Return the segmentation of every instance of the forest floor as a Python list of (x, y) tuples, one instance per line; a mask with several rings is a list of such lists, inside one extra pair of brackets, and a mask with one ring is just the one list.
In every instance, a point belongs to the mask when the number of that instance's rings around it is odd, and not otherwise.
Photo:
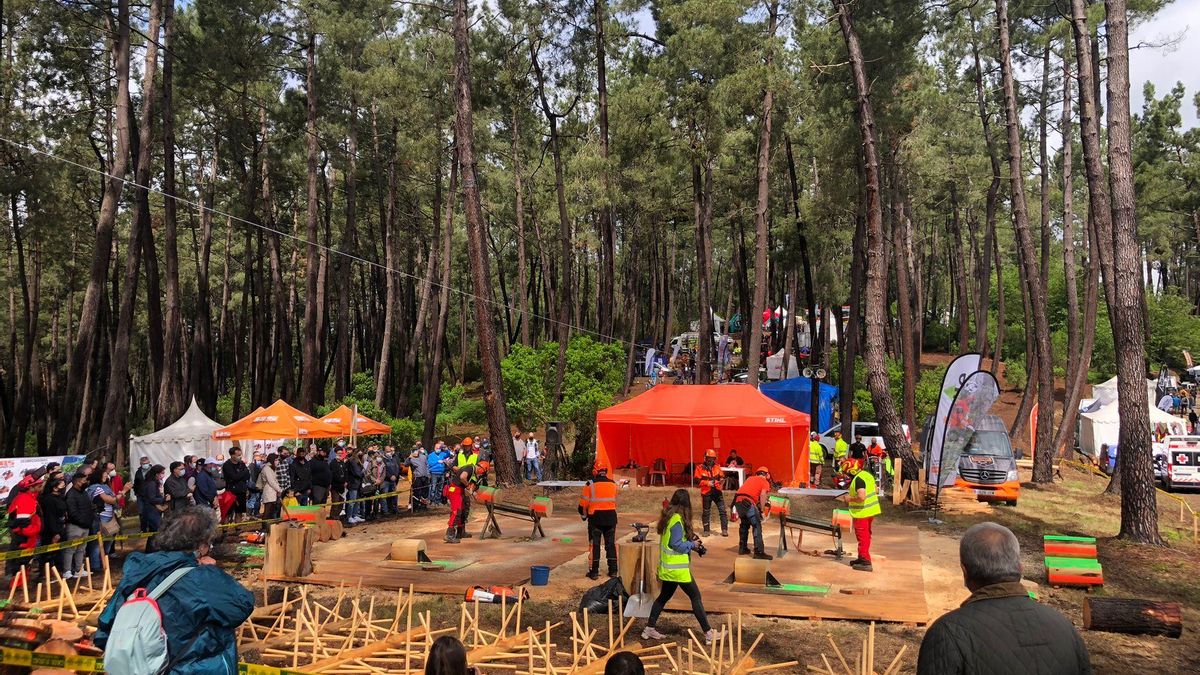
[[(1021, 543), (1025, 578), (1038, 583), (1039, 600), (1063, 613), (1081, 630), (1096, 672), (1200, 672), (1200, 583), (1200, 549), (1191, 542), (1191, 522), (1179, 523), (1177, 503), (1164, 496), (1160, 501), (1160, 530), (1169, 545), (1161, 547), (1136, 546), (1113, 539), (1119, 528), (1119, 499), (1103, 494), (1104, 478), (1065, 467), (1060, 478), (1047, 487), (1024, 483), (1019, 507), (994, 506), (980, 513), (941, 513), (942, 525), (929, 524), (927, 512), (885, 505), (883, 519), (918, 528), (930, 622), (959, 605), (969, 594), (962, 585), (958, 557), (958, 540), (967, 527), (984, 520), (997, 521), (1015, 531)], [(1098, 539), (1099, 559), (1105, 570), (1105, 587), (1092, 592), (1095, 597), (1122, 597), (1176, 601), (1183, 605), (1185, 632), (1179, 640), (1082, 631), (1083, 590), (1051, 588), (1045, 584), (1041, 535), (1050, 533), (1094, 536)], [(744, 628), (752, 638), (761, 632), (766, 635), (754, 654), (761, 665), (797, 659), (804, 665), (820, 666), (822, 653), (834, 657), (826, 636), (831, 636), (844, 651), (856, 649), (868, 631), (863, 622), (746, 617)], [(581, 595), (596, 583), (585, 578), (587, 558), (581, 537), (580, 556), (554, 569), (550, 586), (525, 607), (525, 616), (534, 623), (557, 620), (578, 608)], [(902, 646), (908, 647), (901, 672), (913, 672), (925, 628), (899, 624), (876, 625), (876, 661), (886, 665)], [(444, 519), (444, 507), (424, 516), (384, 520), (349, 529), (346, 537), (379, 538), (401, 537), (429, 529), (429, 519)], [(638, 488), (620, 492), (620, 509), (625, 512), (653, 512), (673, 488)], [(448, 626), (457, 619), (460, 596), (419, 596), (418, 609), (429, 609)], [(688, 613), (666, 612), (659, 627), (673, 639), (685, 638), (695, 622)], [(827, 517), (831, 504), (826, 499), (793, 499), (793, 510), (813, 517)], [(555, 494), (556, 512), (573, 515), (577, 494), (569, 489)], [(394, 591), (362, 589), (362, 593), (382, 605), (395, 600)], [(518, 502), (540, 490), (529, 486), (506, 489), (507, 497)], [(310, 593), (335, 595), (336, 590), (310, 586)]]

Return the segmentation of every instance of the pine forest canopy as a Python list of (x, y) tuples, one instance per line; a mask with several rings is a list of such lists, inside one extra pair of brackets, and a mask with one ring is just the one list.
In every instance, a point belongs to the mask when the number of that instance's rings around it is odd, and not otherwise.
[[(7, 1), (0, 5), (0, 187), (6, 244), (0, 408), (5, 455), (86, 450), (122, 454), (129, 436), (173, 422), (193, 396), (224, 423), (281, 397), (309, 412), (354, 400), (429, 440), (468, 391), (482, 387), (488, 427), (507, 444), (505, 396), (518, 373), (535, 379), (539, 390), (518, 392), (520, 417), (567, 417), (583, 427), (620, 386), (601, 361), (623, 353), (628, 388), (635, 345), (662, 347), (698, 322), (698, 381), (713, 378), (713, 315), (740, 318), (738, 340), (749, 362), (783, 348), (824, 366), (841, 390), (843, 420), (862, 390), (891, 447), (899, 447), (901, 421), (917, 429), (921, 353), (979, 351), (1025, 393), (1012, 433), (1019, 436), (1040, 402), (1034, 481), (1049, 481), (1053, 450), (1073, 445), (1075, 411), (1085, 383), (1119, 374), (1132, 385), (1122, 398), (1123, 535), (1156, 542), (1145, 522), (1150, 430), (1133, 408), (1133, 374), (1183, 365), (1183, 349), (1200, 354), (1200, 130), (1183, 128), (1181, 108), (1200, 104), (1198, 92), (1145, 90), (1144, 110), (1129, 111), (1127, 24), (1152, 18), (1165, 0), (966, 1), (716, 0), (432, 0)], [(748, 320), (775, 306), (806, 320), (793, 330)], [(582, 390), (567, 363), (592, 369)], [(843, 321), (818, 320), (838, 306)], [(888, 371), (901, 373), (894, 399)]]

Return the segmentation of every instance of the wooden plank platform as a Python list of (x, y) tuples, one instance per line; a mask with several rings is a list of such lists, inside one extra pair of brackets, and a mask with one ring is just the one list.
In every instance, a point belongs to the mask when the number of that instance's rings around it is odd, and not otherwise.
[[(873, 572), (859, 572), (849, 567), (849, 561), (855, 557), (856, 545), (852, 532), (843, 540), (847, 555), (841, 562), (828, 556), (815, 557), (805, 553), (832, 548), (830, 538), (806, 532), (803, 552), (791, 551), (784, 558), (771, 561), (771, 573), (785, 587), (828, 587), (828, 593), (775, 593), (764, 591), (749, 593), (723, 582), (733, 569), (737, 548), (737, 526), (731, 522), (730, 537), (709, 537), (705, 541), (710, 552), (703, 558), (693, 557), (693, 572), (700, 586), (706, 610), (710, 613), (735, 613), (739, 610), (760, 616), (827, 619), (839, 619), (924, 624), (929, 621), (917, 527), (883, 523), (876, 520), (872, 540)], [(690, 612), (690, 604), (683, 592), (678, 592), (666, 608)], [(769, 552), (774, 552), (778, 538), (778, 526), (764, 530), (764, 544)], [(675, 619), (686, 624), (695, 620), (680, 616)]]
[[(857, 555), (853, 533), (847, 532), (844, 541), (847, 556), (842, 560), (810, 554), (833, 547), (831, 537), (807, 532), (802, 551), (791, 550), (786, 557), (771, 561), (771, 572), (781, 584), (801, 592), (748, 592), (723, 583), (733, 570), (737, 547), (737, 524), (731, 522), (730, 537), (711, 536), (705, 540), (710, 552), (703, 558), (693, 556), (693, 572), (701, 588), (707, 612), (714, 614), (744, 612), (760, 616), (875, 621), (925, 625), (930, 620), (926, 602), (917, 527), (875, 522), (872, 549), (874, 572), (854, 571), (847, 563)], [(530, 565), (548, 565), (553, 569), (587, 553), (585, 524), (570, 516), (542, 520), (547, 538), (530, 542), (528, 523), (501, 517), (505, 539), (481, 540), (476, 536), (456, 545), (443, 544), (444, 519), (434, 517), (420, 523), (428, 530), (403, 536), (425, 538), (431, 560), (445, 562), (444, 570), (422, 570), (386, 562), (392, 538), (381, 535), (351, 538), (315, 544), (313, 551), (314, 574), (301, 579), (272, 577), (276, 580), (335, 586), (368, 586), (392, 589), (413, 587), (416, 592), (461, 595), (471, 585), (518, 585), (528, 583)], [(563, 593), (556, 587), (564, 572), (552, 569), (550, 587), (530, 587), (532, 597)], [(768, 552), (776, 550), (779, 526), (768, 522), (763, 538)], [(681, 591), (668, 603), (668, 610), (690, 611), (690, 603)], [(621, 513), (622, 530), (630, 522), (654, 522), (651, 515)], [(469, 531), (478, 535), (485, 514), (475, 510)], [(671, 614), (670, 620), (686, 624), (693, 621), (689, 616)], [(825, 593), (802, 592), (800, 587), (828, 587)], [(630, 532), (619, 539), (627, 542), (634, 534)]]
[[(553, 568), (586, 553), (586, 530), (577, 517), (546, 518), (542, 522), (546, 538), (530, 540), (531, 524), (523, 520), (498, 516), (505, 538), (482, 540), (478, 537), (486, 514), (485, 509), (473, 508), (468, 532), (474, 535), (454, 545), (444, 543), (445, 516), (418, 521), (425, 530), (405, 537), (425, 539), (427, 546), (427, 553), (439, 569), (427, 569), (420, 565), (408, 565), (386, 560), (394, 537), (370, 535), (369, 528), (364, 530), (369, 537), (353, 537), (315, 544), (313, 551), (313, 574), (303, 578), (269, 577), (270, 580), (299, 582), (330, 586), (347, 585), (395, 589), (413, 587), (416, 592), (462, 595), (471, 586), (518, 585), (528, 582), (531, 565), (546, 565)], [(535, 596), (539, 587), (530, 587)]]

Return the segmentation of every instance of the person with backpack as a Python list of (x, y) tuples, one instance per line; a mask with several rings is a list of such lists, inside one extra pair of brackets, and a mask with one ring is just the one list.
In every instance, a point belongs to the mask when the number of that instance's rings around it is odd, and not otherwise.
[(105, 650), (104, 665), (107, 672), (128, 675), (193, 675), (237, 672), (238, 664), (236, 630), (254, 610), (254, 596), (237, 581), (218, 567), (208, 555), (218, 530), (214, 510), (201, 507), (188, 507), (170, 514), (155, 539), (156, 551), (152, 553), (133, 552), (126, 558), (120, 583), (100, 616), (94, 644)]

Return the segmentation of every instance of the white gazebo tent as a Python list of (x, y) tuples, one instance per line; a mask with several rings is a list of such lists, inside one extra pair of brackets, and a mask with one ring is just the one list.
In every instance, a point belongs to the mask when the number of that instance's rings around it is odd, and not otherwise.
[(132, 474), (139, 465), (141, 457), (148, 456), (152, 464), (167, 466), (172, 462), (182, 460), (185, 455), (190, 455), (212, 459), (227, 452), (234, 443), (227, 441), (215, 441), (211, 439), (212, 432), (223, 426), (200, 411), (194, 396), (189, 407), (176, 422), (162, 429), (143, 436), (131, 437), (129, 454)]
[(800, 374), (796, 357), (788, 354), (786, 374), (784, 372), (784, 365), (785, 355), (782, 348), (777, 353), (770, 355), (766, 358), (766, 363), (767, 379), (772, 380), (777, 380), (798, 377)]
[[(1102, 444), (1114, 445), (1118, 443), (1120, 419), (1118, 402), (1113, 401), (1092, 412), (1080, 413), (1079, 447), (1081, 451), (1093, 457), (1097, 457)], [(1148, 401), (1147, 405), (1149, 413), (1151, 431), (1162, 424), (1171, 434), (1185, 433), (1187, 427), (1185, 420), (1160, 410)]]

